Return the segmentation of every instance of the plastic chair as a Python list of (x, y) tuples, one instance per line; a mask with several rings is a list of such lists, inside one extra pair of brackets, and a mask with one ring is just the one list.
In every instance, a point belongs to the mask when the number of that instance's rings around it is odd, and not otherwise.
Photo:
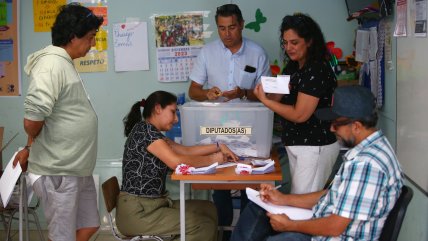
[(134, 237), (130, 237), (122, 235), (118, 230), (116, 226), (113, 221), (113, 216), (112, 211), (116, 208), (117, 202), (117, 198), (120, 192), (118, 180), (115, 175), (106, 181), (102, 184), (102, 188), (106, 209), (108, 213), (108, 218), (111, 229), (113, 235), (117, 240), (121, 240), (123, 241), (128, 240), (132, 241), (147, 240), (155, 240), (162, 241), (165, 239), (169, 239), (173, 237), (172, 235), (166, 236), (144, 235), (139, 235)]
[[(6, 241), (12, 240), (11, 233), (12, 221), (18, 218), (15, 218), (15, 214), (19, 213), (19, 203), (18, 203), (7, 204), (9, 205), (5, 207), (7, 208), (3, 208), (3, 204), (0, 205), (0, 218), (3, 223), (6, 233)], [(39, 206), (40, 203), (38, 197), (35, 206), (28, 206), (27, 208), (27, 212), (33, 216), (33, 220), (28, 220), (29, 223), (35, 223), (36, 226), (39, 233), (40, 240), (43, 241), (45, 240), (36, 211)]]
[[(3, 222), (7, 223), (6, 230), (6, 241), (11, 240), (12, 240), (11, 236), (11, 230), (12, 222), (14, 218), (15, 214), (17, 214), (19, 210), (19, 206), (12, 206), (5, 209), (2, 208), (0, 211), (1, 213), (1, 218)], [(33, 216), (33, 220), (29, 220), (30, 223), (35, 223), (38, 231), (39, 233), (40, 240), (43, 241), (45, 240), (43, 234), (38, 217), (36, 211), (39, 205), (39, 200), (37, 200), (37, 204), (35, 206), (31, 206), (27, 208), (28, 213), (32, 215)]]
[(406, 212), (408, 206), (413, 196), (413, 192), (411, 188), (405, 185), (402, 188), (400, 196), (388, 216), (383, 227), (379, 241), (396, 241), (398, 237)]

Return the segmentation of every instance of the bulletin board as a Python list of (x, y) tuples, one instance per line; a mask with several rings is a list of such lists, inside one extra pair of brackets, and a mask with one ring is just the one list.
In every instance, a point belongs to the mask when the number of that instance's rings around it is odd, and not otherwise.
[(21, 86), (19, 70), (20, 69), (19, 52), (19, 43), (18, 28), (19, 24), (18, 20), (19, 18), (17, 9), (19, 9), (19, 4), (18, 0), (8, 0), (4, 1), (0, 1), (0, 96), (17, 96), (21, 95)]

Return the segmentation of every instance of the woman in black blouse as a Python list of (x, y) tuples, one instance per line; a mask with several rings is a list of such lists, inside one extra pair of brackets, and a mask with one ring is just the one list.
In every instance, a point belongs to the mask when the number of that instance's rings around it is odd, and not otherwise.
[[(208, 166), (216, 162), (222, 163), (228, 160), (237, 161), (238, 157), (223, 144), (215, 144), (200, 146), (183, 146), (172, 141), (163, 135), (160, 131), (167, 131), (178, 121), (176, 113), (176, 104), (177, 98), (173, 94), (163, 91), (156, 91), (145, 100), (139, 101), (133, 105), (130, 112), (124, 119), (125, 129), (125, 134), (128, 138), (126, 142), (123, 157), (123, 178), (121, 192), (118, 198), (117, 211), (116, 215), (118, 229), (125, 235), (149, 234), (158, 235), (170, 234), (180, 236), (179, 200), (171, 200), (168, 196), (165, 187), (165, 183), (168, 169), (174, 169), (180, 164), (187, 164), (194, 167)], [(217, 216), (215, 207), (210, 201), (190, 200), (186, 202), (186, 240), (216, 240), (217, 228)], [(141, 117), (141, 107), (145, 108)]]
[(288, 61), (284, 74), (290, 75), (290, 95), (283, 95), (265, 94), (261, 85), (257, 86), (254, 92), (260, 101), (283, 118), (283, 127), (282, 140), (286, 148), (290, 164), (291, 177), (292, 181), (291, 193), (305, 193), (317, 191), (322, 189), (330, 174), (339, 152), (339, 145), (334, 134), (330, 130), (330, 122), (317, 119), (314, 114), (315, 110), (331, 106), (333, 92), (337, 85), (336, 77), (329, 63), (329, 56), (323, 34), (318, 24), (308, 15), (301, 14), (285, 15), (280, 28), (281, 34), (280, 39), (282, 48)]

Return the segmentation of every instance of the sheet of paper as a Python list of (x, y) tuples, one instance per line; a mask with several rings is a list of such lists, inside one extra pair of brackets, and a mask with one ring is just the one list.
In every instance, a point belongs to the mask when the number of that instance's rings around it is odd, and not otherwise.
[(263, 166), (264, 166), (271, 163), (274, 160), (270, 159), (261, 160), (257, 159), (253, 159), (255, 160), (251, 160), (251, 164), (256, 167)]
[(273, 172), (275, 170), (274, 166), (274, 162), (273, 160), (269, 160), (271, 161), (267, 164), (263, 166), (252, 168), (252, 174), (264, 174)]
[(147, 22), (129, 22), (127, 23), (118, 23), (113, 25), (113, 32), (115, 64), (115, 71), (126, 71), (149, 70), (149, 61), (147, 31)]
[(259, 192), (255, 190), (250, 188), (246, 188), (246, 192), (249, 199), (267, 211), (274, 214), (286, 214), (290, 219), (295, 220), (306, 220), (311, 219), (313, 215), (312, 210), (287, 206), (281, 206), (270, 203), (263, 202), (258, 195), (259, 195)]
[(425, 0), (415, 0), (414, 4), (415, 6), (415, 21), (414, 25), (415, 27), (414, 34), (415, 32), (415, 37), (426, 37), (427, 35), (427, 1)]
[(262, 86), (265, 93), (290, 94), (289, 93), (289, 86), (290, 76), (288, 75), (279, 75), (276, 77), (272, 77), (262, 76), (261, 79)]
[(216, 167), (217, 169), (224, 168), (232, 166), (236, 166), (238, 164), (235, 162), (227, 162), (222, 164), (221, 164)]
[(195, 169), (191, 170), (191, 174), (211, 174), (216, 172), (216, 168), (218, 165), (218, 163), (216, 162), (209, 166), (197, 168), (193, 168)]
[(366, 30), (357, 30), (356, 45), (356, 55), (355, 60), (360, 62), (364, 62), (364, 63), (368, 62), (369, 58), (369, 44), (370, 32)]
[(0, 193), (2, 201), (4, 207), (6, 207), (9, 201), (14, 189), (15, 185), (19, 178), (22, 171), (22, 170), (19, 164), (13, 169), (12, 167), (13, 161), (17, 153), (16, 151), (7, 165), (0, 179)]

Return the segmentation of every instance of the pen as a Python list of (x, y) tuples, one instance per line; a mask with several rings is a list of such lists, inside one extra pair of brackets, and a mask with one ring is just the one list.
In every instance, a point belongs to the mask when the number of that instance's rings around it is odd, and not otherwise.
[[(280, 188), (284, 185), (288, 184), (288, 182), (284, 182), (280, 184), (276, 186), (275, 186), (273, 190), (276, 190)], [(257, 196), (257, 197), (261, 196), (260, 191), (258, 195)]]

